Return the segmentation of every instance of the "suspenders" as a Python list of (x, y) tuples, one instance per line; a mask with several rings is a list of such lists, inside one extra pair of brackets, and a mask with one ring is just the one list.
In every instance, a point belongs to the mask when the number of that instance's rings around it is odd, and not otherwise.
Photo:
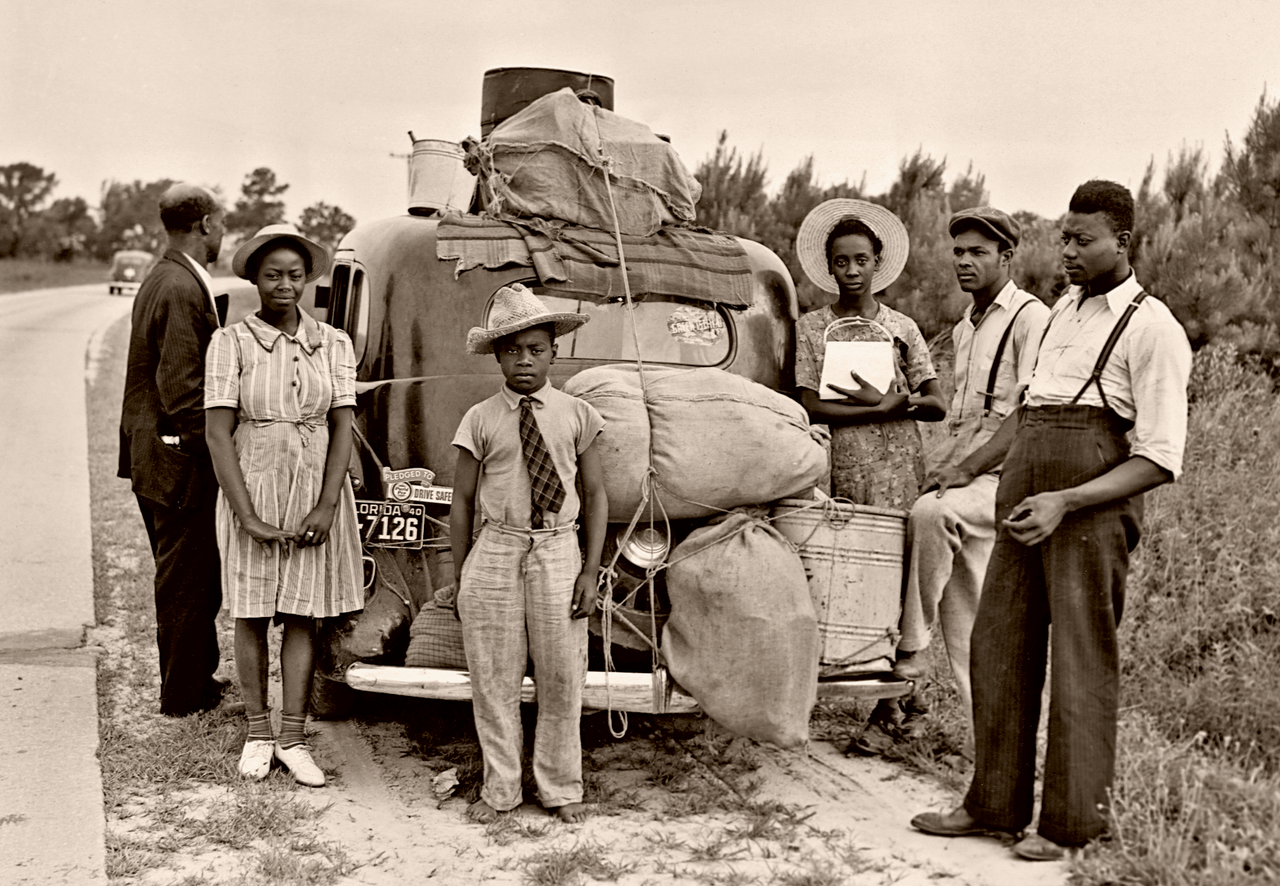
[(1090, 376), (1071, 401), (1071, 405), (1076, 404), (1079, 399), (1091, 385), (1096, 385), (1103, 403), (1104, 408), (1110, 408), (1103, 388), (1100, 381), (1101, 375), (1121, 335), (1129, 323), (1133, 315), (1147, 296), (1146, 291), (1141, 292), (1131, 301), (1111, 331), (1096, 361)]
[(983, 416), (988, 416), (992, 411), (998, 372), (1003, 354), (1018, 316), (1032, 301), (1028, 300), (1018, 307), (1003, 332), (994, 355), (984, 395)]

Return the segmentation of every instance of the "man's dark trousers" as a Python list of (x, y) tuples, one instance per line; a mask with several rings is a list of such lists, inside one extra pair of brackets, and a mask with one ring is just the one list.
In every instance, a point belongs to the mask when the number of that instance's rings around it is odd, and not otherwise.
[(171, 715), (183, 715), (216, 706), (221, 695), (212, 678), (218, 662), (214, 621), (221, 598), (219, 563), (213, 516), (218, 486), (204, 439), (204, 356), (225, 309), (225, 296), (210, 303), (208, 293), (189, 260), (171, 248), (148, 275), (134, 301), (121, 421), (119, 476), (130, 479), (146, 525), (156, 563), (156, 611), (162, 681), (161, 711)]
[[(1043, 543), (1025, 547), (1001, 527), (987, 572), (972, 639), (971, 655), (976, 743), (975, 774), (964, 804), (970, 815), (992, 829), (1019, 831), (1030, 825), (1033, 808), (1037, 732), (1048, 651), (1052, 653), (1050, 718), (1039, 835), (1063, 846), (1080, 846), (1102, 833), (1114, 771), (1119, 680), (1118, 626), (1122, 611), (1129, 554), (1138, 541), (1141, 499), (1137, 497), (1070, 513)], [(997, 495), (997, 520), (1004, 520), (1025, 496), (1077, 486), (1109, 470), (1129, 457), (1124, 435), (1129, 425), (1109, 410), (1084, 406), (1022, 408), (1016, 437), (1005, 461)]]
[(155, 559), (155, 603), (161, 678), (160, 713), (180, 717), (217, 706), (221, 695), (211, 676), (220, 664), (215, 619), (221, 605), (220, 562), (214, 527), (216, 495), (205, 493), (195, 507), (180, 509), (166, 507), (137, 495)]

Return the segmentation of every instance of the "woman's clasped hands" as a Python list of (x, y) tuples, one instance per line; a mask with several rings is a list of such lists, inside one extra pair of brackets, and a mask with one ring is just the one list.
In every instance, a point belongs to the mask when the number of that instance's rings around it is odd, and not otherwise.
[(242, 524), (244, 531), (258, 543), (269, 546), (277, 543), (302, 547), (322, 545), (327, 540), (335, 515), (336, 507), (318, 504), (304, 519), (296, 531), (290, 531), (276, 526), (256, 517)]

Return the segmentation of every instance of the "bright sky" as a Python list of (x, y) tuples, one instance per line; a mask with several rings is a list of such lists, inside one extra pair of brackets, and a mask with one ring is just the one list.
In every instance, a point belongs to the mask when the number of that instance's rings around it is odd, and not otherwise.
[(1203, 146), (1216, 170), (1228, 131), (1238, 143), (1265, 85), (1280, 91), (1280, 3), (1275, 0), (1120, 0), (945, 2), (750, 0), (591, 2), (484, 0), (225, 0), (204, 3), (139, 0), (0, 0), (0, 164), (26, 160), (58, 174), (57, 196), (81, 196), (96, 206), (104, 180), (178, 178), (220, 187), (231, 202), (249, 170), (268, 165), (290, 189), (285, 196), (290, 221), (317, 199), (337, 204), (362, 221), (403, 212), (406, 164), (409, 136), (455, 140), (478, 133), (482, 74), (491, 67), (526, 65), (590, 71), (615, 78), (615, 110), (669, 135), (690, 168), (709, 155), (722, 128), (739, 151), (763, 150), (774, 188), (809, 153), (824, 184), (865, 178), (872, 193), (888, 189), (901, 159), (918, 147), (948, 162), (948, 179), (970, 164), (984, 174), (995, 205), (1057, 217), (1077, 184), (1090, 177), (1112, 178), (1136, 188), (1151, 156), (1160, 164), (1183, 143)]

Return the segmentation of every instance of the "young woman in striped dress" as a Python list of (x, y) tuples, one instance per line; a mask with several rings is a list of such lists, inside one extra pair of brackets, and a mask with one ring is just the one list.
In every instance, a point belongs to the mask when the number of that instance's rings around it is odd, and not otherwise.
[[(274, 756), (290, 770), (299, 783), (321, 787), (325, 777), (310, 755), (303, 733), (315, 653), (315, 620), (361, 609), (363, 602), (360, 548), (353, 493), (347, 474), (352, 442), (355, 370), (352, 343), (345, 333), (318, 321), (296, 307), (306, 283), (325, 273), (329, 260), (325, 249), (285, 224), (265, 227), (236, 251), (232, 270), (257, 285), (262, 307), (243, 321), (215, 331), (206, 360), (205, 404), (207, 440), (220, 486), (217, 508), (217, 537), (222, 560), (223, 593), (235, 622), (235, 659), (250, 728), (238, 768), (245, 778), (266, 778)], [(268, 628), (273, 618), (281, 624), (282, 717), (279, 735), (273, 739), (267, 700)]]

